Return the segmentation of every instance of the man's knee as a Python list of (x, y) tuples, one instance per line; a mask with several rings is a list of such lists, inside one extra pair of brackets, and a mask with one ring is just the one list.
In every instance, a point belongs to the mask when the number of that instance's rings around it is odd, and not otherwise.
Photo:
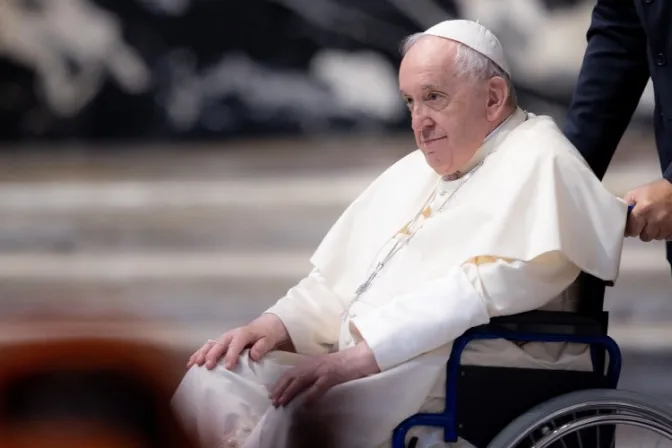
[(213, 389), (217, 389), (217, 382), (221, 385), (221, 381), (224, 377), (217, 367), (211, 370), (203, 366), (192, 366), (186, 372), (182, 378), (175, 392), (172, 400), (174, 404), (195, 401), (199, 401)]
[(203, 366), (198, 366), (196, 365), (189, 368), (184, 375), (182, 379), (178, 388), (191, 387), (195, 384), (203, 382), (205, 377), (212, 375), (212, 371)]

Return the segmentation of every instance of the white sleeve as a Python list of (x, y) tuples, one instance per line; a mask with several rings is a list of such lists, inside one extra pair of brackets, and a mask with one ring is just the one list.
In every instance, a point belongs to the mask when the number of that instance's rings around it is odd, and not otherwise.
[(286, 327), (297, 353), (308, 355), (314, 355), (328, 353), (338, 341), (343, 314), (345, 310), (345, 305), (333, 291), (327, 287), (325, 280), (318, 270), (314, 269), (310, 274), (289, 290), (287, 294), (265, 312), (278, 316)]
[(527, 262), (490, 257), (477, 257), (449, 271), (446, 276), (425, 285), (414, 292), (396, 297), (390, 302), (368, 314), (355, 317), (350, 322), (350, 330), (356, 338), (365, 340), (376, 358), (379, 368), (383, 371), (451, 342), (472, 327), (488, 323), (491, 317), (516, 314), (541, 308), (568, 288), (580, 273), (580, 269), (559, 252), (549, 252)]

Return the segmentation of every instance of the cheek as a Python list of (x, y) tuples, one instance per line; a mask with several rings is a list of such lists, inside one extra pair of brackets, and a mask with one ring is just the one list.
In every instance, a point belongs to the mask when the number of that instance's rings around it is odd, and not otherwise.
[(460, 141), (465, 132), (465, 123), (463, 123), (458, 119), (454, 117), (441, 117), (441, 119), (437, 121), (437, 126), (440, 130), (442, 134), (447, 136), (446, 142), (450, 145)]
[(470, 120), (465, 120), (460, 117), (452, 117), (448, 119), (444, 119), (441, 123), (436, 123), (441, 127), (441, 131), (448, 137), (442, 143), (441, 147), (436, 151), (441, 154), (441, 158), (447, 163), (462, 163), (465, 156), (465, 151), (470, 154), (472, 145), (472, 140), (471, 136), (473, 133), (470, 123), (474, 123)]

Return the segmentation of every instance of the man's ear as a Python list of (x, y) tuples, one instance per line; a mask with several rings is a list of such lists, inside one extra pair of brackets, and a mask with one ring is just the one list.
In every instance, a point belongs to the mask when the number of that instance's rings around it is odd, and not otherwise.
[(505, 79), (499, 76), (495, 76), (487, 81), (486, 113), (487, 121), (495, 121), (499, 118), (506, 107), (508, 102), (509, 88)]

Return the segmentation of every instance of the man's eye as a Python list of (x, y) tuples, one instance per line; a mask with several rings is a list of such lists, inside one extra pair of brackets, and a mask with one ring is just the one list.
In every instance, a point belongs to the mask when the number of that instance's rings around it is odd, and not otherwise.
[(403, 100), (405, 104), (409, 107), (411, 106), (413, 102), (412, 99), (408, 98), (404, 98)]
[(430, 101), (435, 101), (439, 99), (439, 95), (435, 93), (429, 93), (427, 96), (427, 100)]

